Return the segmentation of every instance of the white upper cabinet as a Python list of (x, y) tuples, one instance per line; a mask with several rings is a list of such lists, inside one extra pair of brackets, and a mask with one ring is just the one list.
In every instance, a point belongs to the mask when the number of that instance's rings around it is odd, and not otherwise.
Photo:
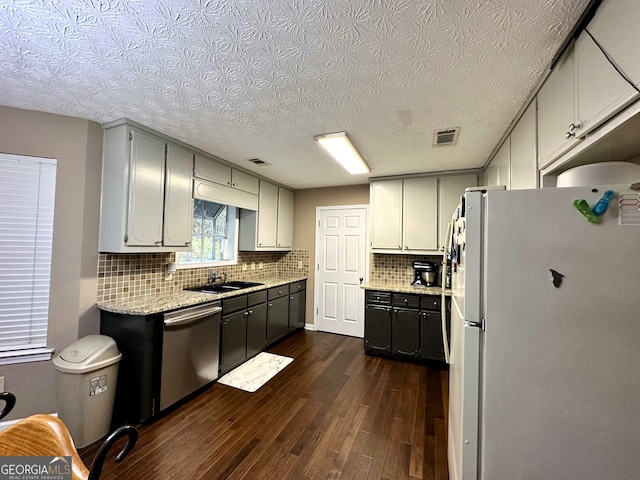
[(571, 148), (579, 136), (579, 124), (575, 118), (575, 58), (573, 49), (561, 59), (540, 90), (537, 95), (538, 109), (538, 148), (539, 166), (543, 167)]
[(187, 251), (190, 247), (193, 210), (191, 180), (193, 153), (171, 144), (160, 138), (122, 122), (114, 122), (114, 126), (105, 126), (99, 250), (103, 252), (126, 253)]
[(201, 179), (210, 181), (222, 185), (241, 190), (245, 192), (257, 195), (259, 187), (259, 182), (258, 178), (250, 174), (209, 158), (196, 154), (194, 168), (194, 176)]
[(585, 135), (600, 125), (610, 117), (631, 103), (638, 95), (636, 91), (612, 66), (590, 36), (583, 32), (576, 41), (575, 54), (577, 82), (577, 121), (581, 124), (580, 131), (581, 135)]
[(640, 2), (636, 0), (604, 0), (598, 8), (594, 17), (587, 28), (616, 64), (626, 75), (636, 87), (640, 87), (640, 62), (638, 58), (637, 47), (640, 43), (640, 30), (637, 23), (640, 18)]
[(196, 154), (193, 168), (194, 180), (194, 198), (245, 209), (256, 210), (258, 205), (259, 178), (202, 155)]
[(537, 166), (536, 104), (535, 99), (529, 106), (516, 125), (510, 135), (510, 165), (509, 167), (510, 189), (523, 189), (536, 188), (538, 171)]
[(371, 225), (371, 247), (375, 250), (395, 250), (401, 253), (403, 245), (403, 235), (402, 231), (403, 217), (403, 180), (387, 180), (385, 181), (375, 181), (370, 183)]
[(290, 251), (292, 247), (293, 225), (293, 192), (285, 188), (276, 185), (268, 181), (260, 180), (259, 185), (258, 204), (257, 211), (244, 209), (240, 210), (240, 220), (239, 249), (245, 251)]
[(425, 177), (404, 179), (403, 208), (403, 252), (408, 253), (423, 251), (433, 251), (438, 249), (437, 215), (438, 197), (438, 177)]
[(278, 216), (276, 242), (276, 246), (280, 248), (292, 249), (293, 227), (294, 201), (294, 196), (292, 191), (279, 187), (278, 192)]
[(192, 186), (193, 152), (168, 142), (167, 146), (165, 190), (164, 226), (163, 245), (171, 247), (190, 247), (192, 239), (193, 204)]
[(127, 246), (161, 246), (163, 231), (165, 154), (166, 143), (161, 139), (132, 129), (130, 142), (131, 148), (129, 186), (129, 200), (127, 220), (127, 228), (124, 241)]
[(370, 228), (371, 248), (374, 253), (431, 254), (443, 251), (446, 240), (446, 227), (464, 189), (477, 184), (477, 174), (460, 174), (462, 175), (413, 177), (389, 180), (375, 180), (370, 183)]
[(472, 174), (467, 174), (443, 176), (439, 178), (439, 210), (438, 215), (439, 219), (438, 228), (438, 247), (440, 251), (444, 252), (446, 241), (447, 227), (460, 201), (460, 197), (464, 194), (466, 188), (477, 186), (478, 175), (474, 173)]
[(485, 170), (484, 175), (484, 184), (488, 186), (505, 185), (508, 190), (510, 186), (511, 138), (508, 137), (499, 149)]

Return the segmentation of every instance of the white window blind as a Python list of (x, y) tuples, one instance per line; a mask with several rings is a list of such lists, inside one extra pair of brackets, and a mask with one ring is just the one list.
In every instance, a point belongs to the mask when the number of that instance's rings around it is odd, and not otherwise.
[(56, 171), (56, 160), (49, 159), (0, 154), (0, 359), (15, 356), (27, 356), (33, 353), (39, 353), (46, 347), (47, 335), (54, 208)]

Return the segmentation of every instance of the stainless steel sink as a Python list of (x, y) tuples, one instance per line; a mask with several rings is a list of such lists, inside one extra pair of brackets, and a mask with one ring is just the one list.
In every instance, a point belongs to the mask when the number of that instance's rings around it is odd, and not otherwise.
[(258, 282), (240, 281), (231, 281), (226, 283), (211, 284), (197, 287), (193, 287), (185, 289), (191, 291), (197, 291), (203, 293), (225, 293), (244, 289), (264, 285)]

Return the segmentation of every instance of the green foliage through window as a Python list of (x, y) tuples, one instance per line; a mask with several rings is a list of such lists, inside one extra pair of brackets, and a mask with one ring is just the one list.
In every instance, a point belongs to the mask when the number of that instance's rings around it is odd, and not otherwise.
[(194, 203), (194, 212), (192, 236), (192, 252), (179, 252), (177, 256), (178, 262), (182, 264), (189, 263), (204, 263), (228, 260), (231, 252), (226, 252), (229, 246), (230, 232), (231, 217), (235, 218), (235, 208), (207, 201), (196, 199)]

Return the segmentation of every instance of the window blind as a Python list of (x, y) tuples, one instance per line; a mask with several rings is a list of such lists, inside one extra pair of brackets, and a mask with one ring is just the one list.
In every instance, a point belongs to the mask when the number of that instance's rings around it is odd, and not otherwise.
[(46, 347), (47, 335), (51, 263), (56, 171), (56, 160), (50, 159), (0, 154), (0, 355), (5, 357), (12, 352), (19, 355), (30, 349)]

